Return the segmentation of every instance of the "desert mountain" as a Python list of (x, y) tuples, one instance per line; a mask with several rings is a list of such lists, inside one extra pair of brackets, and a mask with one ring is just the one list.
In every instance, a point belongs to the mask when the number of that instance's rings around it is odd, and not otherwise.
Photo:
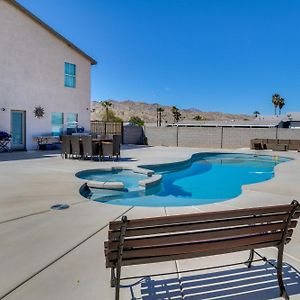
[[(157, 119), (157, 113), (156, 111), (158, 107), (162, 107), (164, 111), (162, 115), (163, 122), (168, 123), (173, 123), (173, 116), (171, 110), (172, 106), (167, 106), (161, 105), (157, 103), (149, 104), (148, 103), (131, 101), (132, 100), (119, 101), (108, 99), (112, 104), (111, 108), (114, 112), (116, 116), (120, 117), (123, 121), (127, 121), (133, 116), (138, 116), (147, 123), (155, 123)], [(220, 120), (237, 119), (235, 120), (251, 119), (251, 116), (235, 114), (229, 114), (218, 112), (204, 112), (200, 110), (193, 108), (188, 109), (179, 109), (183, 117), (183, 121), (191, 121), (196, 116), (201, 116), (205, 120)], [(93, 101), (91, 106), (92, 110), (91, 116), (92, 120), (102, 120), (105, 110), (100, 102)]]

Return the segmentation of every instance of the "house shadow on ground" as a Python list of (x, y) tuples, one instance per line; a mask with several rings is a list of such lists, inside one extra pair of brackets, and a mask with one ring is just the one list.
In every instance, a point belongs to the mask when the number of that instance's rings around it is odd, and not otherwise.
[(6, 152), (0, 153), (0, 162), (10, 161), (27, 160), (38, 159), (47, 158), (51, 158), (57, 156), (59, 156), (61, 152), (57, 149), (53, 150), (37, 151), (22, 151)]
[[(141, 281), (139, 295), (134, 296), (134, 289), (129, 286), (126, 287), (131, 289), (131, 300), (143, 299), (144, 300), (165, 300), (169, 299), (174, 300), (184, 299), (189, 300), (215, 299), (246, 300), (251, 300), (255, 299), (264, 300), (275, 299), (279, 297), (279, 289), (277, 279), (276, 269), (267, 263), (260, 265), (254, 265), (249, 269), (245, 267), (230, 269), (202, 274), (187, 275), (188, 273), (182, 274), (181, 276), (171, 275), (166, 279), (154, 279), (158, 277), (146, 277)], [(287, 291), (290, 296), (297, 295), (300, 297), (300, 273), (288, 264), (284, 264), (284, 280)]]
[[(39, 150), (26, 151), (2, 152), (0, 154), (0, 162), (11, 161), (27, 160), (40, 159), (46, 158), (61, 157), (61, 150), (59, 149), (55, 149), (53, 150), (43, 150), (37, 151)], [(105, 157), (103, 161), (108, 162), (113, 162), (117, 161), (120, 162), (137, 161), (135, 158), (123, 156), (118, 158), (118, 160), (106, 157)], [(85, 159), (84, 161), (99, 162), (99, 158), (94, 158), (92, 159)], [(73, 159), (77, 161), (83, 160), (84, 159), (78, 158), (74, 158), (70, 157), (70, 159)]]

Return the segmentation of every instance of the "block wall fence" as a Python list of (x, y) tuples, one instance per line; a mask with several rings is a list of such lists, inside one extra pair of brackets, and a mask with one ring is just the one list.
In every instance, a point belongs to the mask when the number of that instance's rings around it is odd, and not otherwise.
[(227, 148), (233, 148), (250, 147), (250, 140), (255, 138), (284, 139), (300, 139), (300, 129), (270, 128), (243, 128), (221, 127), (149, 127), (145, 126), (144, 132), (150, 146), (173, 146), (184, 147)]

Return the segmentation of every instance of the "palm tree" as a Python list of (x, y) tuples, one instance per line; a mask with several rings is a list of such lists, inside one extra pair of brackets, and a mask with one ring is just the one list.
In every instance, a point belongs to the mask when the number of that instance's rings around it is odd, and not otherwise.
[(253, 114), (257, 119), (258, 115), (260, 115), (260, 112), (258, 111), (254, 111)]
[(285, 104), (285, 99), (281, 97), (280, 97), (278, 105), (279, 109), (279, 115), (281, 115), (281, 111)]
[(157, 124), (160, 128), (161, 127), (162, 117), (162, 112), (164, 112), (164, 108), (160, 107), (158, 107), (157, 110)]
[(274, 106), (275, 110), (275, 115), (277, 115), (277, 108), (279, 104), (280, 96), (279, 94), (273, 94), (272, 97), (272, 102)]
[(101, 101), (101, 105), (105, 108), (106, 114), (106, 121), (108, 121), (109, 115), (109, 109), (112, 105), (112, 102), (110, 101)]

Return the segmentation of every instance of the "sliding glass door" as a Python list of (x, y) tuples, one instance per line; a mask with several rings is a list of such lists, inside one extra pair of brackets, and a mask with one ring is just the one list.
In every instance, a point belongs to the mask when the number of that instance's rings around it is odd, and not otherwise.
[(26, 134), (26, 130), (25, 126), (26, 122), (25, 121), (26, 115), (25, 111), (11, 111), (11, 131), (12, 139), (11, 146), (12, 150), (25, 150), (26, 148), (26, 140), (25, 136)]

